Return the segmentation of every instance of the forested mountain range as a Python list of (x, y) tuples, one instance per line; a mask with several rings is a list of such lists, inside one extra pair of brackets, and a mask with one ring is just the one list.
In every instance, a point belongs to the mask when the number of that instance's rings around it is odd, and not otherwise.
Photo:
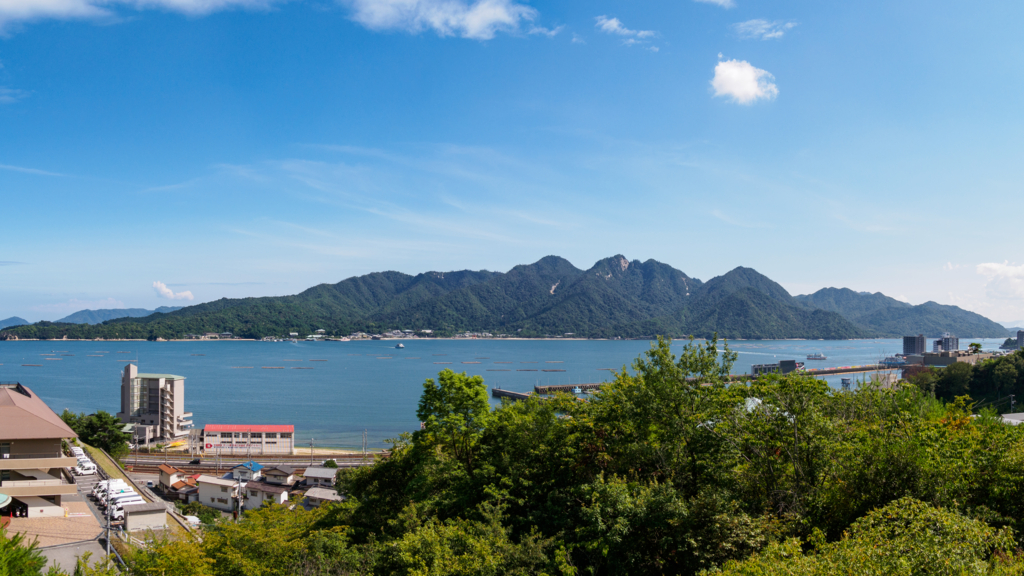
[(766, 339), (791, 338), (836, 339), (897, 336), (922, 333), (932, 337), (948, 330), (962, 337), (1006, 337), (1007, 329), (981, 316), (955, 307), (928, 303), (915, 307), (878, 294), (866, 295), (843, 289), (825, 289), (811, 295), (794, 297), (774, 281), (750, 268), (737, 268), (705, 283), (658, 261), (630, 261), (620, 255), (601, 260), (585, 271), (554, 255), (504, 273), (484, 271), (432, 272), (413, 275), (390, 271), (350, 278), (336, 284), (322, 284), (292, 296), (219, 300), (140, 318), (120, 318), (93, 325), (43, 322), (2, 332), (7, 338), (176, 338), (206, 332), (230, 332), (246, 338), (291, 333), (307, 334), (319, 328), (340, 336), (355, 331), (379, 332), (393, 329), (432, 330), (439, 336), (474, 330), (527, 337), (571, 334), (577, 337), (709, 336), (717, 332), (720, 337)]
[(87, 324), (98, 324), (108, 320), (127, 317), (144, 317), (158, 312), (165, 313), (172, 312), (181, 309), (181, 307), (175, 307), (164, 306), (151, 310), (137, 308), (82, 310), (56, 321), (60, 323)]

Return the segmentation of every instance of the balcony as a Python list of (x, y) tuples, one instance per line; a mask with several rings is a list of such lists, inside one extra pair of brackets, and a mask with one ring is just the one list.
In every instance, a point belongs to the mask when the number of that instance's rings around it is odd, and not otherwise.
[(42, 472), (35, 471), (26, 473), (36, 478), (17, 480), (8, 480), (0, 482), (0, 489), (3, 493), (13, 497), (46, 496), (73, 494), (77, 493), (76, 485), (67, 483), (61, 478), (56, 478)]
[(54, 468), (69, 467), (77, 466), (77, 458), (65, 456), (57, 452), (47, 452), (45, 453), (28, 453), (6, 454), (0, 455), (0, 470), (16, 470), (23, 469), (28, 470), (33, 469), (42, 470)]

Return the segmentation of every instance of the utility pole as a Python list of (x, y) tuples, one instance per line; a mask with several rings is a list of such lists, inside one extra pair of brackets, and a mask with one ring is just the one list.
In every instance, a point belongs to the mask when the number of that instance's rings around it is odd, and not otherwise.
[(106, 526), (106, 553), (109, 558), (111, 547), (110, 539), (111, 525), (111, 515), (112, 507), (111, 503), (112, 493), (112, 485), (110, 477), (108, 475), (107, 482), (107, 500), (106, 502), (107, 506), (106, 513), (107, 519)]
[(364, 429), (362, 440), (362, 464), (364, 465), (366, 464), (367, 448), (367, 431), (368, 430)]
[(313, 465), (313, 458), (314, 442), (314, 438), (311, 437), (310, 442), (310, 467), (314, 466)]
[(1010, 401), (1010, 412), (1013, 413), (1015, 405), (1015, 396), (1016, 395), (1013, 394), (1009, 395)]

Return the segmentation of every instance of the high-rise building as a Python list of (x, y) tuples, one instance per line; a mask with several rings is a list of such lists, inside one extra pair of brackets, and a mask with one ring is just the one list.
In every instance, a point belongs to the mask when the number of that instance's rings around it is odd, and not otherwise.
[(135, 364), (127, 364), (122, 375), (121, 390), (121, 410), (117, 415), (122, 422), (136, 424), (141, 432), (137, 437), (170, 439), (185, 435), (192, 427), (192, 413), (184, 411), (184, 377), (170, 374), (161, 374), (139, 373)]
[(1024, 331), (1018, 331), (1017, 334), (1017, 345), (1018, 349), (1024, 349)]
[(918, 355), (923, 354), (927, 351), (926, 337), (922, 334), (915, 336), (903, 336), (903, 355)]
[(940, 339), (935, 340), (933, 348), (933, 352), (950, 352), (959, 350), (959, 339), (947, 332), (942, 335)]

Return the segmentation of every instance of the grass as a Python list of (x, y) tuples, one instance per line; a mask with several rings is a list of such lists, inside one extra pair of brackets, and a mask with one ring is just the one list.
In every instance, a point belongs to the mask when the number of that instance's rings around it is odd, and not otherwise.
[(122, 479), (128, 481), (129, 479), (117, 465), (109, 459), (105, 453), (100, 450), (79, 441), (78, 444), (88, 453), (90, 457), (109, 477)]

